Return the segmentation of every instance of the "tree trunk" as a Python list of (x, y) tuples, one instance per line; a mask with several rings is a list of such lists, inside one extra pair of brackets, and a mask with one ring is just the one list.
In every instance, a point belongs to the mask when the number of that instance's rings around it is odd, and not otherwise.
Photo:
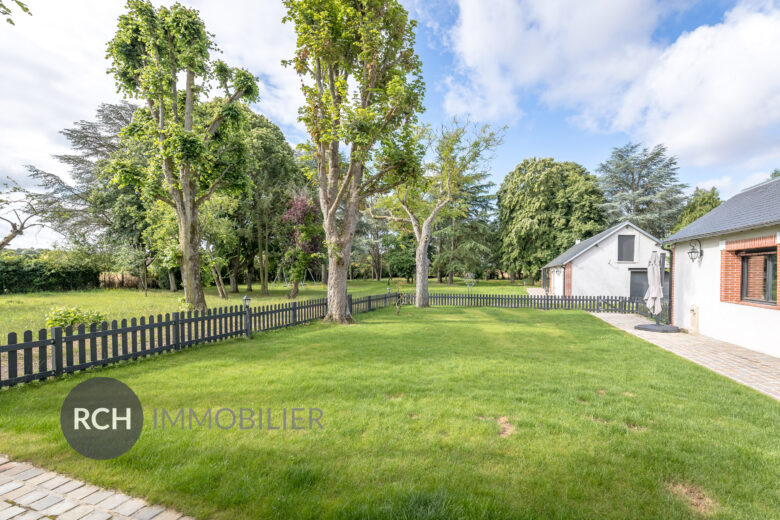
[(177, 290), (176, 279), (175, 274), (172, 269), (168, 269), (169, 288), (171, 292), (176, 292)]
[(299, 291), (299, 282), (296, 280), (292, 282), (292, 286), (290, 290), (288, 295), (288, 299), (293, 299), (297, 298)]
[(254, 271), (252, 263), (253, 259), (250, 258), (248, 261), (246, 276), (247, 285), (246, 292), (253, 292), (253, 277)]
[(214, 277), (216, 286), (221, 299), (227, 299), (227, 292), (225, 291), (224, 284), (222, 280), (221, 274), (217, 268), (212, 263), (212, 273)]
[(230, 293), (238, 293), (238, 273), (240, 265), (240, 260), (237, 255), (232, 262), (231, 270), (229, 274)]
[(327, 284), (328, 280), (327, 270), (327, 266), (325, 262), (322, 262), (321, 267), (321, 278), (320, 282), (323, 284)]
[(347, 278), (350, 254), (349, 250), (340, 254), (334, 251), (335, 247), (330, 247), (328, 252), (329, 257), (327, 278), (328, 290), (327, 314), (325, 319), (340, 323), (348, 323), (351, 319), (351, 314), (349, 313), (347, 297)]
[(144, 292), (144, 296), (148, 296), (148, 270), (146, 262), (144, 258), (142, 271), (141, 275), (141, 279), (142, 287)]
[(438, 268), (437, 269), (437, 283), (441, 284), (443, 280), (443, 277), (442, 272), (440, 267)]
[(510, 284), (515, 284), (515, 274), (514, 270), (510, 270), (509, 273)]
[(182, 254), (181, 268), (183, 285), (185, 296), (185, 302), (193, 306), (197, 310), (206, 310), (206, 304), (201, 275), (200, 234), (194, 192), (190, 200), (184, 197), (183, 208), (177, 208), (180, 245)]
[(350, 269), (351, 254), (352, 244), (359, 214), (359, 199), (357, 197), (348, 199), (345, 203), (343, 220), (338, 227), (334, 213), (328, 223), (326, 220), (324, 227), (328, 249), (328, 271), (327, 275), (328, 289), (328, 297), (326, 320), (344, 324), (352, 321), (351, 311), (348, 307), (347, 286), (347, 280)]
[[(454, 216), (451, 220), (450, 243), (450, 264), (454, 261), (455, 240), (455, 226), (456, 222)], [(449, 266), (448, 281), (448, 285), (454, 285), (454, 272), (453, 267), (452, 265)]]
[(260, 295), (269, 295), (268, 280), (268, 272), (267, 243), (264, 228), (258, 225), (258, 250), (260, 262), (260, 280), (261, 284)]
[(426, 236), (421, 240), (416, 249), (415, 259), (416, 261), (416, 307), (423, 308), (429, 306), (428, 289), (428, 274), (429, 268), (427, 254), (429, 237)]

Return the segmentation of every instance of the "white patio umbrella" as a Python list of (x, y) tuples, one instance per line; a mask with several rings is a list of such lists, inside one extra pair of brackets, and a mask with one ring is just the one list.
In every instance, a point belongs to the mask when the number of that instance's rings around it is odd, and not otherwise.
[(661, 275), (660, 257), (657, 251), (653, 251), (649, 260), (647, 273), (648, 279), (648, 288), (644, 297), (644, 300), (649, 311), (653, 315), (661, 314), (662, 308), (663, 289)]

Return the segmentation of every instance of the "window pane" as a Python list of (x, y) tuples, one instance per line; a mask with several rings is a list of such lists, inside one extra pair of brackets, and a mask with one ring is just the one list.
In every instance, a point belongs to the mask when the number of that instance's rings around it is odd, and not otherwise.
[(768, 266), (767, 271), (767, 277), (769, 281), (770, 300), (776, 302), (777, 300), (777, 291), (778, 287), (777, 272), (777, 254), (768, 256), (769, 261), (767, 262)]
[(748, 256), (742, 259), (742, 295), (749, 300), (768, 300), (767, 288), (769, 265), (769, 255), (757, 255), (755, 256)]
[(634, 261), (634, 242), (635, 238), (634, 235), (618, 235), (618, 261)]

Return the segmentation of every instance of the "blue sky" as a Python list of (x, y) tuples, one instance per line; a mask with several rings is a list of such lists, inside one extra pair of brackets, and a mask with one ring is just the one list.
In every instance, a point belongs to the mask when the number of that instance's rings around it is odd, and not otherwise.
[[(418, 33), (418, 51), (423, 61), (427, 88), (425, 121), (437, 125), (455, 115), (507, 127), (504, 143), (496, 153), (492, 168), (494, 182), (500, 183), (503, 176), (525, 157), (538, 156), (577, 161), (593, 172), (615, 147), (632, 140), (650, 146), (663, 142), (680, 160), (680, 178), (691, 186), (717, 186), (726, 197), (764, 178), (767, 172), (780, 165), (776, 148), (770, 145), (757, 156), (739, 152), (710, 155), (702, 150), (730, 138), (729, 134), (713, 136), (704, 132), (696, 143), (677, 143), (687, 123), (684, 119), (673, 125), (664, 125), (662, 121), (654, 125), (610, 124), (610, 107), (585, 124), (581, 120), (583, 114), (602, 102), (597, 91), (583, 98), (550, 95), (549, 82), (577, 80), (563, 71), (527, 72), (532, 78), (525, 82), (523, 62), (534, 60), (528, 56), (541, 50), (536, 44), (554, 43), (562, 30), (551, 15), (546, 22), (539, 22), (533, 2), (498, 1), (474, 6), (469, 12), (478, 18), (487, 7), (525, 17), (512, 33), (538, 31), (540, 38), (511, 37), (499, 26), (495, 32), (489, 20), (485, 24), (464, 22), (464, 6), (472, 1), (405, 2), (420, 22)], [(721, 47), (712, 41), (724, 37), (728, 43), (741, 39), (744, 32), (750, 30), (747, 17), (759, 17), (778, 31), (777, 5), (765, 2), (711, 1), (697, 2), (622, 2), (633, 6), (617, 15), (618, 20), (600, 26), (598, 18), (592, 27), (570, 27), (571, 49), (599, 32), (624, 24), (633, 25), (641, 37), (616, 31), (590, 53), (575, 56), (586, 68), (590, 59), (594, 68), (610, 57), (609, 47), (618, 48), (623, 44), (644, 47), (640, 70), (595, 86), (626, 92), (644, 80), (644, 71), (657, 67), (656, 75), (681, 70), (670, 65), (668, 72), (657, 63), (688, 53), (694, 61), (699, 54), (709, 53), (712, 65), (729, 67), (730, 57), (718, 58)], [(498, 59), (501, 68), (518, 70), (491, 75), (491, 81), (515, 83), (512, 100), (496, 95), (502, 105), (494, 114), (490, 109), (471, 112), (469, 105), (457, 110), (447, 106), (447, 97), (452, 91), (452, 85), (468, 81), (485, 70), (469, 62), (468, 54), (476, 47), (476, 54), (488, 63), (492, 58), (490, 46), (504, 48), (518, 42), (527, 44)], [(771, 54), (758, 48), (756, 54), (743, 56), (752, 68), (760, 69), (771, 65), (761, 60)], [(701, 84), (722, 82), (724, 77), (693, 68), (700, 88), (707, 91)], [(682, 41), (711, 32), (707, 41), (693, 49), (684, 48)], [(463, 43), (458, 25), (478, 30), (473, 39), (483, 42)], [(768, 135), (777, 135), (778, 120), (774, 119), (761, 131)], [(603, 18), (610, 18), (610, 2), (594, 2), (592, 9), (604, 7)], [(702, 124), (695, 110), (686, 116), (694, 130)], [(570, 59), (565, 50), (551, 55), (567, 64)], [(763, 42), (778, 56), (778, 39)], [(694, 100), (699, 94), (682, 80), (679, 89), (690, 88), (689, 96)], [(739, 108), (740, 85), (735, 85), (733, 102)], [(766, 100), (777, 102), (777, 82)], [(482, 85), (478, 84), (468, 92), (479, 96)], [(620, 102), (620, 93), (605, 100)], [(654, 110), (650, 99), (643, 110)], [(526, 8), (514, 9), (519, 4), (526, 4)], [(718, 105), (710, 105), (709, 109), (718, 110)]]
[[(679, 160), (681, 180), (691, 186), (717, 187), (725, 198), (764, 179), (780, 162), (780, 0), (401, 0), (419, 24), (417, 48), (423, 62), (427, 87), (425, 121), (436, 126), (455, 116), (507, 128), (503, 145), (496, 151), (491, 176), (496, 185), (517, 164), (531, 155), (579, 162), (593, 172), (614, 148), (631, 140), (650, 146), (663, 142)], [(30, 5), (34, 16), (16, 16), (16, 26), (0, 26), (0, 60), (5, 69), (0, 78), (0, 174), (28, 185), (25, 163), (68, 177), (52, 155), (67, 152), (67, 143), (58, 132), (78, 120), (93, 118), (98, 103), (119, 101), (105, 58), (105, 44), (113, 35), (124, 1), (38, 0)], [(298, 77), (280, 61), (291, 57), (295, 47), (294, 27), (280, 23), (285, 11), (279, 0), (231, 0), (229, 11), (217, 0), (182, 0), (199, 11), (230, 64), (248, 68), (261, 79), (261, 100), (255, 107), (280, 125), (293, 144), (307, 138), (296, 116), (302, 100)], [(48, 230), (15, 241), (15, 247), (47, 246), (57, 237)]]

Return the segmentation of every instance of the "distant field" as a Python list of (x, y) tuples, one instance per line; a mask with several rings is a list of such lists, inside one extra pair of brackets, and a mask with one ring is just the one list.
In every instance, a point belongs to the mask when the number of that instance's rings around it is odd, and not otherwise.
[[(166, 290), (149, 290), (147, 297), (140, 291), (132, 289), (97, 289), (81, 291), (0, 295), (0, 345), (5, 342), (6, 335), (10, 332), (20, 333), (26, 330), (37, 330), (45, 327), (45, 317), (52, 308), (64, 306), (98, 311), (106, 315), (108, 320), (161, 314), (178, 311), (183, 291), (173, 293)], [(247, 294), (244, 286), (239, 287), (240, 293), (229, 294), (228, 300), (220, 300), (215, 287), (206, 288), (207, 306), (212, 307), (238, 305), (245, 294), (250, 296), (253, 305), (267, 305), (287, 302), (287, 291), (283, 284), (272, 287), (270, 296), (260, 296), (258, 284), (253, 292)], [(506, 281), (492, 280), (488, 281), (477, 281), (473, 291), (480, 294), (526, 294), (521, 281), (512, 286)], [(381, 282), (356, 280), (349, 282), (349, 291), (356, 296), (386, 293), (388, 284), (386, 279)], [(457, 279), (454, 285), (438, 284), (435, 280), (431, 280), (429, 288), (431, 292), (466, 292), (467, 288), (463, 280)], [(300, 291), (298, 299), (308, 299), (326, 296), (325, 285), (308, 283)], [(414, 291), (414, 286), (396, 278), (391, 284), (391, 290)]]

